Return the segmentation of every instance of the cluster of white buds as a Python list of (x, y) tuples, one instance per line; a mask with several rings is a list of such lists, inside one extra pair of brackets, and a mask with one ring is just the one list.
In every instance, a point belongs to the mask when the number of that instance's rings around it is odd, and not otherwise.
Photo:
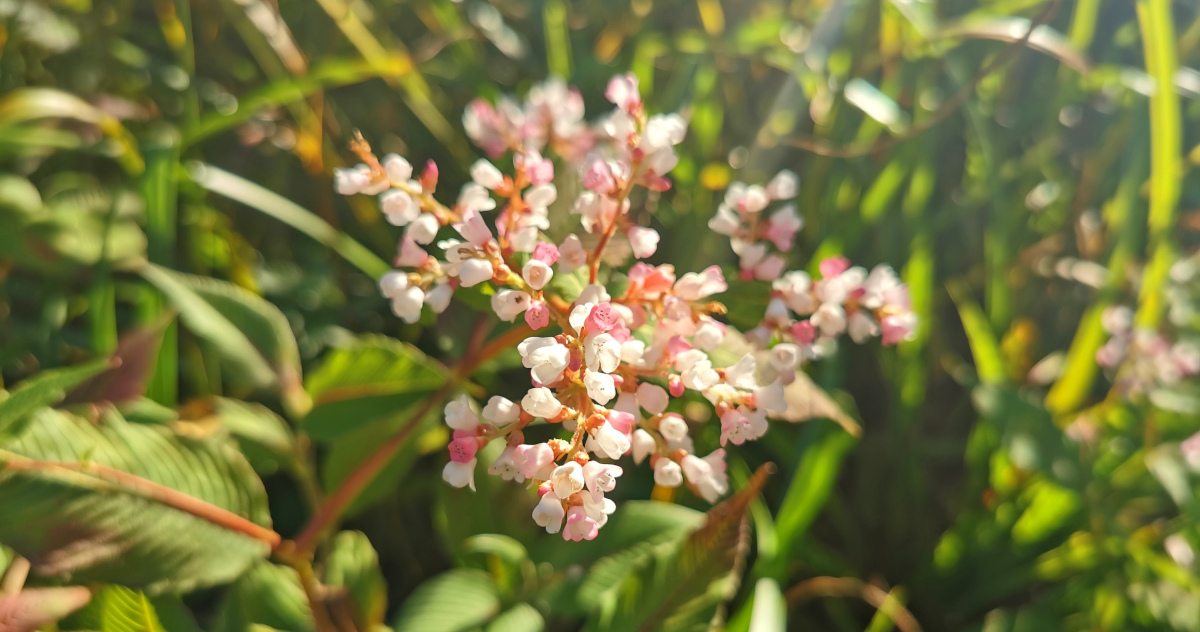
[[(446, 405), (445, 420), (454, 433), (443, 478), (453, 486), (473, 488), (478, 451), (496, 440), (505, 446), (487, 473), (527, 484), (541, 496), (532, 517), (538, 525), (569, 540), (593, 539), (616, 507), (608, 495), (624, 470), (613, 462), (629, 455), (637, 465), (647, 461), (659, 486), (687, 488), (712, 503), (728, 491), (724, 446), (759, 438), (768, 431), (768, 417), (785, 411), (784, 389), (805, 357), (815, 357), (845, 331), (858, 341), (882, 333), (885, 345), (911, 337), (915, 323), (905, 289), (888, 267), (879, 267), (869, 275), (838, 258), (821, 263), (824, 280), (813, 282), (802, 272), (784, 273), (784, 257), (767, 251), (766, 241), (787, 253), (802, 222), (792, 205), (777, 210), (761, 223), (757, 216), (773, 202), (795, 197), (799, 182), (792, 172), (782, 172), (765, 187), (734, 185), (710, 226), (733, 238), (743, 276), (776, 283), (766, 320), (750, 336), (771, 350), (769, 366), (759, 366), (756, 354), (746, 354), (731, 366), (717, 367), (710, 356), (726, 339), (725, 307), (711, 298), (729, 288), (719, 266), (677, 276), (673, 265), (642, 262), (657, 251), (659, 233), (635, 221), (633, 199), (638, 188), (659, 192), (671, 188), (666, 176), (678, 162), (676, 151), (688, 127), (680, 114), (647, 114), (634, 76), (622, 74), (611, 81), (605, 95), (617, 107), (593, 126), (585, 123), (580, 93), (555, 79), (533, 88), (525, 101), (472, 102), (463, 120), (469, 135), (494, 159), (512, 152), (512, 175), (506, 175), (490, 160), (479, 160), (470, 170), (471, 178), (452, 207), (436, 202), (437, 169), (431, 162), (415, 181), (409, 163), (396, 155), (378, 161), (361, 138), (352, 146), (364, 164), (337, 173), (338, 192), (377, 195), (389, 222), (406, 228), (394, 271), (383, 278), (380, 287), (399, 317), (415, 323), (424, 305), (440, 313), (457, 287), (492, 283), (491, 307), (499, 319), (513, 323), (520, 315), (531, 330), (552, 330), (526, 339), (517, 348), (532, 385), (518, 403), (496, 395), (478, 412), (465, 396)], [(690, 422), (668, 408), (689, 389), (710, 400), (720, 421), (720, 447), (704, 456), (697, 455)], [(562, 190), (582, 190), (571, 206), (584, 231), (558, 241), (548, 239), (550, 206), (557, 200), (556, 175), (577, 179)], [(578, 296), (564, 296), (550, 280), (586, 267), (587, 284)], [(561, 425), (561, 437), (527, 444), (524, 430), (533, 423)], [(444, 255), (439, 259), (423, 248), (435, 242)], [(557, 166), (541, 152), (550, 150), (563, 161)], [(443, 226), (457, 234), (436, 241)], [(791, 313), (812, 317), (795, 323)]]

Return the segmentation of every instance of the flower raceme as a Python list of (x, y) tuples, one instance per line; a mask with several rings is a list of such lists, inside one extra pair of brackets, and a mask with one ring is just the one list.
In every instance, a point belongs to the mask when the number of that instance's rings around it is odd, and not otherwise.
[[(661, 238), (631, 202), (637, 190), (665, 191), (688, 125), (680, 114), (646, 114), (635, 77), (626, 74), (612, 79), (605, 95), (616, 107), (593, 126), (585, 123), (580, 93), (555, 79), (534, 87), (523, 103), (506, 96), (495, 105), (474, 101), (464, 115), (464, 129), (492, 159), (512, 153), (510, 174), (485, 158), (470, 167), (471, 180), (450, 207), (435, 200), (438, 168), (431, 161), (417, 178), (410, 162), (397, 155), (377, 159), (360, 137), (351, 144), (363, 163), (335, 174), (338, 193), (378, 195), (386, 221), (405, 228), (393, 271), (382, 278), (379, 287), (399, 318), (416, 323), (424, 305), (440, 314), (457, 288), (492, 284), (491, 307), (498, 318), (511, 323), (521, 316), (535, 333), (516, 346), (532, 385), (518, 403), (495, 395), (479, 412), (465, 396), (446, 404), (445, 419), (453, 434), (443, 478), (456, 487), (473, 486), (478, 452), (494, 440), (505, 447), (487, 469), (488, 474), (527, 484), (540, 496), (532, 515), (534, 523), (569, 540), (594, 539), (616, 507), (608, 495), (624, 470), (613, 463), (628, 454), (636, 465), (647, 461), (658, 486), (687, 488), (712, 503), (728, 491), (724, 447), (756, 439), (768, 432), (768, 418), (786, 410), (784, 390), (804, 362), (829, 353), (843, 333), (860, 342), (879, 335), (887, 346), (912, 337), (916, 322), (904, 286), (886, 265), (868, 272), (838, 256), (821, 262), (819, 280), (800, 271), (786, 272), (785, 257), (803, 223), (792, 203), (800, 185), (794, 173), (783, 170), (764, 186), (734, 183), (708, 226), (729, 238), (740, 261), (740, 278), (772, 282), (772, 294), (762, 323), (745, 336), (757, 348), (728, 367), (716, 367), (710, 353), (721, 347), (730, 327), (719, 319), (725, 307), (711, 298), (729, 288), (719, 266), (678, 275), (672, 265), (640, 261), (655, 254)], [(716, 409), (722, 448), (697, 456), (689, 422), (667, 408), (690, 389), (708, 399)], [(556, 241), (548, 240), (549, 212), (559, 196), (556, 181), (580, 192), (569, 206), (583, 230)], [(565, 296), (552, 280), (585, 268), (589, 282), (577, 296)], [(562, 426), (561, 437), (527, 444), (524, 429), (535, 422)], [(557, 165), (541, 152), (551, 152), (561, 158)], [(442, 253), (436, 257), (425, 248), (432, 244)]]

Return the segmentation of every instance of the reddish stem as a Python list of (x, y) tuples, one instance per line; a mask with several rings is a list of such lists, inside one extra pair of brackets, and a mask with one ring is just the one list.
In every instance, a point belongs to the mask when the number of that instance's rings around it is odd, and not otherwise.
[(332, 524), (337, 521), (345, 510), (361, 493), (403, 447), (410, 435), (424, 418), (457, 383), (457, 380), (451, 380), (433, 396), (429, 397), (408, 422), (355, 469), (324, 502), (295, 541), (295, 553), (302, 559), (310, 559), (318, 541)]
[(152, 481), (106, 466), (96, 464), (20, 460), (2, 463), (0, 470), (51, 473), (57, 471), (67, 471), (87, 474), (116, 484), (126, 491), (192, 515), (229, 530), (239, 532), (269, 544), (273, 549), (279, 546), (281, 539), (279, 534), (227, 510)]

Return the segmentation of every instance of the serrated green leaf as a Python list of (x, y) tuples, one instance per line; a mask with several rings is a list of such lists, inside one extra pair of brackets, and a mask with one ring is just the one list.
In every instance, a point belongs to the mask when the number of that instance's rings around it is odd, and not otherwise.
[(99, 591), (85, 608), (74, 615), (60, 627), (63, 631), (74, 630), (92, 630), (98, 632), (165, 632), (154, 608), (149, 599), (144, 593), (120, 586), (110, 585)]
[(44, 371), (21, 383), (10, 393), (0, 393), (0, 436), (12, 429), (15, 424), (37, 410), (57, 403), (64, 398), (68, 390), (111, 366), (108, 358), (91, 361), (80, 365), (59, 369)]
[(441, 388), (450, 377), (446, 368), (414, 347), (383, 336), (363, 336), (350, 345), (331, 351), (306, 380), (306, 388), (315, 404), (300, 426), (315, 439), (329, 441), (342, 436), (373, 421), (403, 410)]
[(31, 416), (22, 434), (0, 445), (0, 506), (4, 507), (6, 520), (0, 521), (0, 540), (31, 561), (34, 571), (43, 575), (70, 576), (73, 580), (117, 583), (149, 592), (180, 591), (231, 581), (254, 562), (267, 556), (271, 546), (264, 540), (229, 529), (172, 506), (126, 480), (105, 473), (111, 470), (169, 488), (263, 527), (270, 525), (265, 492), (260, 481), (238, 451), (224, 442), (192, 440), (175, 435), (166, 427), (131, 424), (111, 410), (96, 425), (57, 410), (43, 409)]
[(360, 629), (370, 629), (383, 622), (387, 606), (387, 586), (379, 566), (378, 555), (365, 535), (356, 531), (345, 531), (337, 534), (331, 543), (325, 571), (325, 584), (329, 586), (340, 586), (346, 588), (356, 607)]
[(432, 630), (443, 632), (460, 632), (473, 629), (488, 622), (500, 612), (500, 602), (494, 582), (488, 574), (474, 569), (454, 569), (429, 580), (416, 589), (403, 604), (393, 626), (395, 632), (426, 632)]

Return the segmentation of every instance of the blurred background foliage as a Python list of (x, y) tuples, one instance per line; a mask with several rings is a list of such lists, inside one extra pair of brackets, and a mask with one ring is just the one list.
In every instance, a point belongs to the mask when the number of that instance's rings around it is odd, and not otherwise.
[[(1181, 389), (1149, 401), (1116, 398), (1093, 358), (1106, 339), (1099, 318), (1107, 305), (1134, 305), (1139, 325), (1158, 329), (1170, 298), (1167, 268), (1198, 245), (1200, 190), (1189, 169), (1200, 159), (1200, 7), (1170, 0), (463, 0), (0, 0), (0, 370), (0, 451), (32, 458), (93, 462), (135, 473), (296, 536), (320, 501), (389, 438), (401, 437), (389, 463), (346, 511), (345, 529), (319, 547), (315, 566), (262, 563), (267, 549), (241, 535), (179, 536), (198, 528), (178, 513), (77, 491), (69, 503), (39, 502), (37, 480), (3, 474), (0, 490), (0, 568), (13, 564), (0, 608), (21, 606), (31, 630), (81, 605), (72, 583), (92, 588), (91, 604), (57, 625), (64, 630), (574, 630), (700, 629), (945, 630), (1200, 630), (1200, 586), (1191, 549), (1200, 545), (1196, 476), (1177, 444), (1200, 428), (1197, 391)], [(682, 110), (691, 122), (671, 192), (651, 201), (663, 241), (654, 260), (691, 270), (733, 257), (705, 224), (729, 181), (763, 182), (782, 167), (799, 173), (805, 226), (793, 269), (842, 252), (859, 264), (889, 263), (902, 270), (922, 322), (917, 340), (894, 349), (849, 346), (813, 368), (813, 381), (832, 393), (803, 423), (775, 423), (768, 437), (733, 452), (734, 498), (705, 518), (695, 498), (654, 493), (647, 472), (629, 472), (619, 488), (621, 511), (596, 541), (570, 546), (530, 524), (531, 498), (518, 487), (481, 475), (476, 494), (441, 483), (445, 426), (420, 403), (438, 400), (473, 338), (493, 326), (469, 299), (411, 326), (393, 317), (376, 288), (400, 237), (368, 199), (335, 197), (330, 178), (356, 128), (381, 151), (438, 161), (443, 191), (457, 191), (477, 153), (464, 136), (459, 115), (469, 99), (518, 92), (553, 74), (581, 88), (592, 115), (603, 110), (602, 85), (626, 68), (637, 75), (652, 111)], [(121, 544), (154, 529), (163, 538), (117, 567), (44, 555), (57, 544), (34, 532), (63, 519), (64, 506), (112, 526)], [(516, 396), (527, 386), (514, 350), (478, 367), (466, 392)], [(760, 319), (768, 289), (744, 282), (723, 297), (735, 327)], [(25, 578), (18, 552), (35, 563), (23, 594), (47, 598), (14, 602), (12, 577)], [(696, 422), (711, 412), (692, 402), (679, 409)], [(750, 473), (767, 461), (777, 469), (765, 482)], [(748, 511), (753, 538), (737, 528)]]

